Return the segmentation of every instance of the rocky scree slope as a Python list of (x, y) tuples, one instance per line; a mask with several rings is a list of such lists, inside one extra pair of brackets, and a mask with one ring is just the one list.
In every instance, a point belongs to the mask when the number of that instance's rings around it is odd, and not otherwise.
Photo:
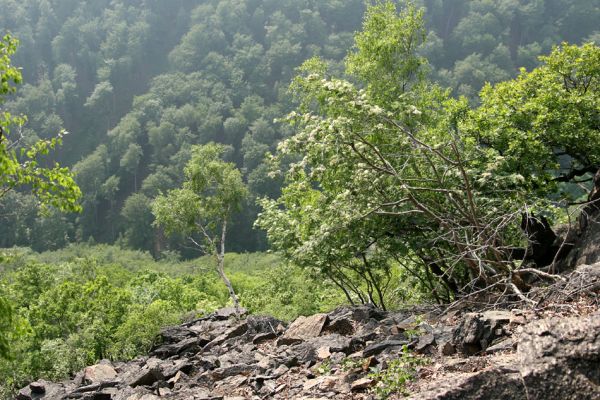
[[(128, 400), (187, 399), (374, 399), (382, 396), (380, 377), (398, 359), (406, 356), (406, 348), (423, 358), (413, 372), (416, 380), (408, 386), (414, 399), (600, 399), (600, 314), (595, 306), (582, 308), (583, 312), (574, 312), (578, 303), (571, 303), (569, 311), (562, 314), (531, 309), (477, 310), (465, 305), (443, 312), (432, 308), (395, 312), (383, 312), (370, 307), (343, 307), (330, 313), (298, 318), (288, 326), (272, 317), (250, 316), (237, 319), (232, 309), (222, 309), (209, 316), (178, 326), (166, 328), (161, 335), (161, 342), (146, 356), (124, 363), (104, 361), (86, 368), (70, 380), (60, 383), (37, 381), (20, 390), (16, 398), (20, 400), (45, 399)], [(578, 267), (554, 292), (562, 295), (575, 292), (584, 285), (588, 296), (600, 293), (600, 264)]]

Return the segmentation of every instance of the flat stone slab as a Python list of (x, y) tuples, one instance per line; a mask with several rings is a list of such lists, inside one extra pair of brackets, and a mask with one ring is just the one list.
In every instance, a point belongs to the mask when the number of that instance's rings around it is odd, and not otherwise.
[(309, 317), (300, 316), (291, 324), (285, 333), (280, 339), (279, 344), (287, 344), (296, 341), (303, 341), (312, 338), (318, 337), (321, 333), (327, 321), (328, 316), (325, 314), (316, 314)]
[(115, 369), (111, 366), (106, 364), (98, 364), (92, 366), (86, 367), (84, 371), (84, 382), (87, 384), (94, 384), (96, 383), (112, 381), (117, 378), (117, 373)]

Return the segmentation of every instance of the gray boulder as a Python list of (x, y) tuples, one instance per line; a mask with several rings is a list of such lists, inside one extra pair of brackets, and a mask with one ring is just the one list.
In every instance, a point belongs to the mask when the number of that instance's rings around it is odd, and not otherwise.
[(600, 313), (585, 318), (553, 319), (537, 321), (526, 327), (518, 344), (518, 352), (521, 362), (521, 371), (530, 399), (560, 399), (569, 400), (600, 399)]
[(483, 313), (473, 313), (465, 315), (460, 325), (456, 328), (452, 342), (460, 353), (469, 356), (482, 352), (496, 340), (506, 335), (505, 326), (509, 324), (512, 314), (508, 311), (488, 311)]
[(573, 400), (600, 400), (600, 313), (591, 316), (561, 319), (557, 318), (535, 321), (525, 327), (518, 342), (517, 351), (518, 362), (512, 365), (494, 367), (457, 378), (448, 379), (436, 382), (435, 389), (414, 395), (411, 399), (420, 400), (499, 400), (505, 399), (524, 400), (543, 400), (550, 399)]

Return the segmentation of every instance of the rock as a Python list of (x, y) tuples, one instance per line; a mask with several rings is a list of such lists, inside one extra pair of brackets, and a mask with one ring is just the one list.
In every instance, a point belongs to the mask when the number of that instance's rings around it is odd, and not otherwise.
[(351, 348), (351, 338), (345, 337), (338, 334), (329, 334), (331, 335), (322, 336), (314, 338), (308, 339), (306, 342), (313, 346), (316, 350), (323, 347), (328, 347), (331, 353), (342, 352), (348, 354)]
[(341, 382), (339, 377), (334, 376), (330, 375), (323, 375), (314, 379), (310, 379), (303, 384), (303, 391), (307, 392), (316, 389), (323, 391), (330, 391), (339, 392), (344, 389), (340, 386), (342, 386), (343, 382)]
[(160, 397), (150, 393), (147, 393), (143, 394), (136, 394), (132, 396), (127, 398), (127, 400), (160, 400)]
[[(32, 400), (33, 396), (34, 396), (31, 391), (31, 388), (27, 387), (20, 389), (17, 394), (15, 398), (17, 400)], [(40, 396), (36, 396), (37, 399)]]
[(210, 342), (203, 347), (203, 351), (208, 351), (214, 347), (222, 345), (225, 342), (230, 339), (236, 338), (246, 333), (248, 329), (248, 325), (246, 322), (242, 322), (228, 329), (223, 333), (215, 338)]
[(315, 387), (317, 387), (322, 381), (323, 377), (318, 377), (320, 378), (311, 379), (307, 380), (303, 385), (303, 389), (304, 391), (308, 391)]
[[(228, 307), (217, 310), (211, 316), (213, 319), (218, 320), (226, 320), (232, 317), (236, 317), (236, 311), (234, 307)], [(240, 316), (242, 316), (247, 314), (247, 310), (244, 308), (240, 307)]]
[(261, 352), (257, 351), (254, 355), (255, 360), (259, 363), (255, 364), (261, 368), (266, 369), (270, 368), (273, 361), (274, 360), (270, 357)]
[[(499, 400), (503, 399), (518, 400), (534, 400), (534, 398), (527, 398), (524, 388), (519, 375), (515, 370), (499, 368), (498, 369), (486, 370), (472, 374), (464, 378), (456, 378), (439, 381), (435, 383), (436, 389), (411, 396), (411, 400)], [(538, 400), (544, 400), (540, 398)]]
[(160, 368), (161, 374), (163, 378), (161, 379), (168, 379), (174, 376), (179, 372), (188, 372), (191, 370), (192, 366), (191, 362), (186, 358), (176, 360), (172, 361), (168, 361), (161, 363)]
[(437, 325), (433, 331), (435, 342), (439, 345), (447, 342), (451, 342), (453, 338), (456, 326), (452, 325)]
[(361, 378), (351, 383), (351, 390), (354, 391), (360, 391), (365, 390), (371, 387), (375, 384), (375, 380), (368, 378)]
[(280, 337), (276, 342), (277, 346), (288, 346), (298, 344), (303, 342), (303, 339), (298, 338), (286, 337)]
[(600, 262), (600, 218), (598, 214), (589, 217), (586, 229), (582, 232), (581, 236), (577, 238), (574, 244), (574, 248), (568, 255), (566, 260), (569, 266), (590, 265)]
[(502, 340), (501, 340), (493, 345), (486, 348), (485, 352), (489, 354), (497, 352), (512, 350), (513, 350), (515, 344), (512, 338), (507, 338)]
[(146, 366), (137, 373), (132, 378), (127, 384), (132, 387), (141, 386), (147, 386), (151, 385), (155, 382), (160, 380), (164, 380), (164, 377), (159, 366), (155, 366), (151, 367)]
[(353, 320), (363, 324), (371, 320), (380, 321), (384, 319), (387, 315), (387, 313), (370, 305), (362, 305), (364, 306), (352, 307), (349, 308), (351, 316)]
[(220, 366), (219, 361), (217, 356), (210, 354), (197, 354), (194, 360), (194, 365), (202, 370), (211, 370), (216, 368)]
[(116, 381), (105, 381), (92, 384), (79, 387), (71, 391), (67, 397), (68, 398), (78, 398), (83, 396), (88, 397), (92, 395), (88, 393), (99, 393), (105, 389), (108, 388), (117, 386), (118, 382)]
[(239, 387), (246, 383), (248, 379), (246, 376), (231, 376), (220, 380), (216, 383), (214, 388), (212, 394), (226, 395), (231, 394), (236, 391)]
[(255, 336), (253, 340), (253, 344), (260, 344), (273, 339), (277, 338), (277, 334), (274, 332), (269, 332), (265, 333), (262, 333)]
[(167, 327), (161, 330), (160, 336), (161, 338), (161, 343), (176, 343), (189, 338), (196, 334), (187, 327), (183, 326), (170, 326), (172, 327)]
[(318, 337), (321, 333), (327, 321), (328, 317), (326, 314), (318, 314), (308, 317), (300, 316), (292, 323), (282, 337), (278, 341), (278, 345), (285, 345), (294, 343), (311, 338)]
[(330, 347), (328, 346), (323, 346), (317, 349), (317, 357), (320, 359), (326, 359), (330, 357), (331, 356)]
[(445, 342), (439, 346), (439, 351), (441, 355), (446, 356), (450, 356), (456, 353), (456, 349), (454, 345), (449, 341), (448, 341), (446, 342)]
[(275, 318), (267, 316), (249, 316), (246, 320), (248, 327), (248, 333), (255, 335), (260, 334), (271, 333), (278, 334), (282, 332), (283, 322)]
[(44, 380), (38, 380), (19, 390), (14, 399), (21, 400), (28, 400), (44, 398), (52, 398), (47, 396), (58, 397), (62, 397), (62, 394), (64, 394), (64, 389), (61, 385), (48, 382)]
[(112, 381), (117, 378), (117, 373), (115, 369), (111, 366), (107, 364), (97, 364), (85, 368), (83, 378), (84, 383), (88, 385), (103, 382)]
[(225, 338), (228, 339), (238, 337), (244, 334), (248, 331), (248, 324), (247, 322), (243, 322), (231, 328), (224, 333)]
[(427, 400), (443, 400), (460, 399), (473, 400), (504, 399), (543, 400), (547, 399), (576, 400), (594, 400), (600, 398), (600, 313), (586, 317), (562, 318), (554, 318), (536, 321), (524, 327), (517, 345), (517, 356), (519, 361), (514, 365), (498, 366), (472, 374), (460, 379), (449, 379), (437, 382), (435, 389), (415, 395), (412, 399)]
[(222, 355), (218, 357), (218, 361), (216, 364), (221, 368), (223, 368), (231, 366), (240, 363), (237, 359), (237, 354), (232, 351), (227, 351), (229, 352), (226, 352)]
[(355, 333), (352, 339), (353, 341), (358, 343), (361, 342), (363, 343), (375, 340), (380, 336), (379, 327), (380, 327), (379, 323), (375, 320), (369, 320), (367, 323), (359, 325), (355, 331)]
[(83, 400), (112, 400), (113, 396), (113, 393), (109, 392), (101, 391), (97, 392), (89, 393), (80, 398)]
[(283, 375), (289, 371), (289, 368), (284, 365), (281, 365), (271, 374), (277, 378)]
[(289, 360), (283, 362), (285, 365), (291, 368), (293, 366), (300, 364), (308, 363), (312, 365), (317, 359), (316, 349), (314, 345), (308, 342), (304, 342), (296, 345), (290, 348), (288, 356), (289, 356)]
[(341, 365), (344, 359), (347, 358), (347, 354), (345, 353), (339, 352), (335, 352), (331, 354), (329, 358), (330, 362), (335, 364), (337, 365)]
[(256, 371), (256, 367), (251, 365), (243, 364), (237, 364), (228, 367), (222, 368), (217, 368), (211, 372), (211, 378), (216, 381), (233, 376), (242, 375), (247, 376), (251, 374), (252, 372)]
[(174, 398), (178, 400), (180, 399), (183, 400), (191, 399), (198, 400), (205, 400), (222, 399), (222, 397), (212, 396), (210, 390), (205, 387), (198, 386), (191, 388), (187, 388), (183, 390), (177, 392), (177, 397), (171, 396), (167, 398), (173, 399)]
[(371, 356), (364, 360), (361, 366), (363, 372), (367, 372), (371, 370), (370, 369), (378, 364), (378, 360), (373, 356)]
[(46, 390), (46, 386), (44, 382), (42, 381), (36, 381), (29, 384), (29, 388), (31, 389), (31, 393), (36, 395), (45, 394)]
[(190, 352), (194, 353), (209, 342), (204, 338), (190, 337), (179, 342), (171, 344), (163, 345), (151, 351), (150, 355), (157, 356), (163, 358), (171, 357), (181, 353)]
[(434, 331), (434, 329), (430, 324), (423, 322), (418, 325), (418, 328), (426, 333), (433, 333)]
[(187, 376), (184, 372), (180, 371), (178, 371), (174, 376), (167, 381), (170, 384), (174, 385)]
[(384, 341), (372, 344), (365, 348), (362, 352), (362, 357), (366, 358), (375, 355), (382, 353), (385, 350), (389, 348), (400, 347), (408, 344), (409, 342), (407, 341), (389, 340)]
[(429, 347), (435, 344), (435, 338), (433, 333), (426, 333), (428, 334), (421, 335), (419, 338), (418, 342), (415, 346), (415, 351), (419, 353), (425, 353)]
[(512, 314), (507, 311), (489, 311), (482, 313), (474, 313), (466, 314), (461, 324), (456, 328), (453, 338), (453, 343), (456, 347), (458, 351), (468, 356), (476, 354), (484, 350), (496, 339), (501, 337), (506, 334), (504, 327), (510, 322)]
[(332, 320), (325, 326), (324, 331), (330, 333), (335, 333), (348, 336), (354, 334), (354, 326), (350, 318), (343, 317), (339, 317), (339, 318)]
[[(256, 375), (251, 378), (252, 381), (256, 381), (261, 382), (261, 385), (265, 381), (272, 380), (276, 379), (286, 374), (290, 369), (284, 365), (280, 365), (279, 367), (265, 375)], [(273, 388), (270, 389), (274, 389), (274, 386)]]
[[(153, 352), (163, 347), (170, 351), (159, 352), (161, 357), (143, 357), (124, 363), (100, 362), (77, 374), (74, 379), (61, 385), (40, 381), (23, 388), (15, 397), (20, 400), (49, 399), (112, 400), (154, 400), (160, 397), (172, 400), (221, 400), (225, 398), (270, 399), (298, 398), (359, 399), (371, 398), (372, 393), (364, 393), (376, 384), (367, 374), (376, 364), (384, 371), (403, 345), (411, 345), (419, 352), (431, 352), (436, 344), (441, 355), (453, 355), (456, 346), (472, 346), (492, 352), (512, 348), (512, 343), (519, 337), (517, 354), (463, 358), (437, 358), (436, 363), (419, 369), (420, 387), (432, 376), (436, 377), (429, 390), (415, 396), (419, 399), (525, 399), (525, 385), (529, 393), (529, 399), (594, 399), (600, 380), (600, 315), (563, 321), (557, 319), (526, 324), (509, 322), (525, 312), (491, 312), (467, 314), (462, 323), (455, 327), (457, 317), (450, 322), (442, 322), (434, 316), (428, 318), (432, 325), (418, 324), (418, 318), (408, 320), (405, 313), (378, 314), (369, 307), (345, 308), (331, 313), (299, 318), (284, 332), (281, 321), (268, 317), (250, 317), (244, 320), (207, 317), (177, 329), (165, 330), (164, 343)], [(405, 328), (422, 330), (422, 335), (409, 344), (403, 332)], [(290, 344), (265, 342), (283, 332)], [(189, 343), (209, 340), (203, 349)], [(505, 337), (513, 328), (518, 330), (520, 336)], [(440, 374), (453, 374), (445, 380), (438, 381)], [(317, 361), (323, 364), (323, 368), (316, 368)]]
[(410, 330), (414, 330), (418, 325), (418, 321), (417, 317), (413, 315), (402, 320), (402, 321), (395, 325), (395, 327), (401, 331)]
[(520, 338), (517, 349), (518, 354), (521, 360), (521, 373), (527, 387), (528, 396), (532, 399), (557, 399), (572, 400), (596, 399), (600, 398), (600, 313), (588, 317), (563, 319), (556, 318), (552, 319), (537, 321), (526, 327)]

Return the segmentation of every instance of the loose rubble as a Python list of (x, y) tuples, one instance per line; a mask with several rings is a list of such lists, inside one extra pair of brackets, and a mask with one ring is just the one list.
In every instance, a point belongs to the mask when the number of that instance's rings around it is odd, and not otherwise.
[[(600, 399), (600, 316), (599, 312), (568, 318), (552, 318), (525, 310), (471, 310), (467, 308), (445, 312), (434, 308), (395, 312), (384, 312), (368, 306), (340, 308), (330, 313), (298, 318), (289, 325), (272, 317), (260, 316), (243, 316), (238, 320), (233, 309), (224, 309), (185, 324), (163, 329), (159, 343), (148, 355), (125, 363), (104, 360), (79, 372), (73, 379), (60, 383), (36, 381), (21, 389), (16, 396), (17, 400), (51, 399), (118, 400), (194, 399), (199, 400), (271, 399), (375, 399), (378, 380), (373, 371), (385, 370), (391, 361), (401, 357), (405, 348), (431, 361), (418, 368), (412, 398), (421, 400), (462, 399)], [(600, 264), (585, 267), (598, 275)], [(574, 271), (573, 279), (581, 279), (581, 272)]]

